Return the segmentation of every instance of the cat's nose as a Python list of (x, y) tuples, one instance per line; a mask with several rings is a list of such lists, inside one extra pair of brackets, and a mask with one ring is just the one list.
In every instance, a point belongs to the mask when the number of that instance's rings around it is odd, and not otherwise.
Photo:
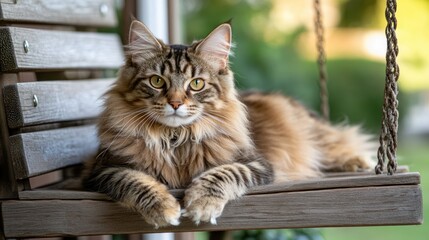
[(173, 108), (175, 110), (177, 110), (183, 103), (182, 101), (178, 100), (170, 100), (169, 103)]

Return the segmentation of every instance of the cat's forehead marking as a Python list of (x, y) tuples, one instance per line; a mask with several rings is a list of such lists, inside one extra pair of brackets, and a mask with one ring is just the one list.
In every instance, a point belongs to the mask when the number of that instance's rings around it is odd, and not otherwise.
[(186, 61), (190, 62), (190, 59), (188, 55), (187, 50), (189, 47), (190, 46), (182, 45), (169, 45), (170, 49), (170, 50), (167, 56), (167, 59), (172, 59), (170, 58), (174, 57), (175, 68), (175, 72), (178, 73), (179, 73), (182, 71), (180, 65), (181, 60), (184, 55)]

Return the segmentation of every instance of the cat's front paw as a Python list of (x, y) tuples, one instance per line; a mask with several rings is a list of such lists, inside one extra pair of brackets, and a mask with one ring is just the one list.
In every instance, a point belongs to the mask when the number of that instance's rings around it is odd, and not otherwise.
[(201, 222), (209, 222), (212, 224), (217, 224), (216, 219), (221, 215), (226, 204), (228, 200), (222, 197), (210, 194), (209, 190), (201, 186), (195, 186), (190, 188), (185, 191), (184, 204), (185, 208), (183, 216), (188, 217), (197, 225)]
[(167, 192), (165, 193), (158, 193), (159, 195), (153, 198), (153, 202), (149, 204), (145, 209), (140, 212), (143, 217), (145, 221), (157, 228), (172, 225), (176, 226), (180, 224), (179, 219), (181, 215), (181, 208), (179, 202), (170, 194)]

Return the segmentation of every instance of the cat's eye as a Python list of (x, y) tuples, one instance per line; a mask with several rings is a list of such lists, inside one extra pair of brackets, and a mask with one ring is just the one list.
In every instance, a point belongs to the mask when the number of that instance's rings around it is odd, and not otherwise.
[(151, 77), (150, 78), (150, 82), (151, 86), (157, 89), (163, 88), (166, 83), (164, 79), (159, 76), (155, 75)]
[(189, 86), (191, 89), (191, 90), (195, 91), (199, 91), (203, 89), (205, 85), (205, 83), (203, 79), (197, 78), (198, 79), (194, 79), (190, 82)]

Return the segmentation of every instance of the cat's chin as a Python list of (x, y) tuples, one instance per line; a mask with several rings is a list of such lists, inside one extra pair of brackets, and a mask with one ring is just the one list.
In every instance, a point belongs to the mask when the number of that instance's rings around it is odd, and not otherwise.
[(165, 116), (161, 118), (158, 120), (160, 123), (169, 127), (177, 127), (189, 125), (193, 123), (197, 118), (199, 116), (195, 115), (187, 117), (183, 117), (176, 115), (172, 115), (170, 116)]

